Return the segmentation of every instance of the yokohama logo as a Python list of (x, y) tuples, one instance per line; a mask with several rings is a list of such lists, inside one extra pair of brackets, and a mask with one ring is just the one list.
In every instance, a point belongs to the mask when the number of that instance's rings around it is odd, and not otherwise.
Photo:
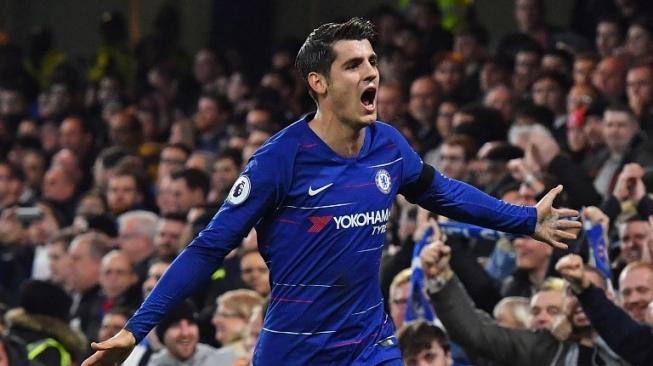
[(312, 227), (307, 231), (310, 233), (317, 233), (323, 230), (324, 228), (329, 222), (333, 217), (334, 216), (315, 216), (311, 217), (308, 217), (312, 224)]

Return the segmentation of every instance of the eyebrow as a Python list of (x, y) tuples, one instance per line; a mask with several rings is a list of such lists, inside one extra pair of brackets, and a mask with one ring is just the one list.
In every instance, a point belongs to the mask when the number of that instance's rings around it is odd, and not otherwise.
[[(343, 64), (343, 67), (347, 67), (351, 65), (362, 63), (365, 59), (365, 57), (355, 57), (345, 61)], [(373, 52), (372, 54), (368, 56), (368, 59), (372, 60), (377, 61), (378, 59), (377, 55)]]

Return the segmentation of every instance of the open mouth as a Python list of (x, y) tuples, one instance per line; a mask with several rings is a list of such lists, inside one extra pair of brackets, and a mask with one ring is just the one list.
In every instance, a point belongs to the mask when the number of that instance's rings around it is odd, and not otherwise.
[(369, 110), (373, 110), (374, 108), (374, 104), (377, 91), (376, 87), (372, 86), (370, 86), (364, 90), (361, 96), (361, 102), (365, 108)]

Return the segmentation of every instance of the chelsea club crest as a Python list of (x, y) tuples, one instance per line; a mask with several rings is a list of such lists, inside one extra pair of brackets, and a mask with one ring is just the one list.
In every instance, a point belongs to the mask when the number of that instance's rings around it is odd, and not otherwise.
[(391, 180), (390, 174), (384, 169), (381, 169), (377, 171), (375, 178), (375, 182), (378, 189), (385, 194), (388, 194), (391, 190), (392, 185)]

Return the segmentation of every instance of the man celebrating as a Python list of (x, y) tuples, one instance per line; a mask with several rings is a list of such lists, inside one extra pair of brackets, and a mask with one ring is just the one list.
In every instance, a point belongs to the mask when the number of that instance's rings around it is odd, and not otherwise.
[(533, 236), (554, 246), (565, 247), (561, 240), (575, 237), (566, 230), (580, 227), (580, 223), (560, 218), (576, 215), (576, 211), (552, 209), (552, 201), (563, 187), (554, 188), (536, 207), (513, 206), (492, 198), (466, 184), (445, 177), (424, 163), (397, 130), (376, 120), (376, 96), (379, 80), (376, 55), (373, 50), (374, 30), (371, 23), (355, 18), (341, 24), (328, 23), (311, 32), (298, 54), (296, 64), (317, 104), (317, 112), (306, 116), (271, 138), (253, 155), (244, 171), (235, 183), (225, 203), (210, 223), (175, 261), (148, 298), (122, 331), (110, 340), (92, 346), (97, 352), (82, 365), (111, 365), (124, 359), (136, 343), (141, 340), (166, 312), (192, 293), (194, 286), (209, 276), (252, 227), (256, 227), (261, 254), (270, 268), (271, 300), (253, 359), (254, 365), (319, 365), (330, 364), (365, 365), (402, 365), (392, 323), (384, 312), (378, 274), (389, 211), (396, 194), (401, 193), (412, 202), (456, 220), (469, 222), (500, 230)]

